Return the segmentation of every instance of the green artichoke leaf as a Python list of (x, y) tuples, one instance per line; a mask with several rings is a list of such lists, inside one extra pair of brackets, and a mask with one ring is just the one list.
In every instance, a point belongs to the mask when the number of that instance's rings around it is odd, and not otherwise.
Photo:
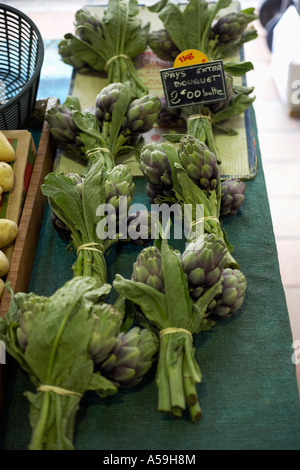
[(72, 181), (65, 175), (52, 172), (45, 176), (44, 183), (41, 187), (41, 190), (44, 195), (53, 200), (55, 204), (60, 210), (64, 214), (64, 218), (70, 221), (74, 228), (84, 233), (85, 232), (82, 203), (81, 198)]
[(149, 321), (160, 329), (165, 328), (169, 326), (169, 322), (166, 303), (166, 299), (164, 294), (149, 286), (140, 282), (125, 279), (121, 275), (117, 274), (113, 282), (113, 287), (120, 295), (140, 306), (144, 314)]
[(180, 257), (175, 251), (171, 249), (166, 238), (163, 238), (161, 244), (162, 268), (163, 272), (166, 304), (168, 315), (169, 326), (186, 328), (192, 314), (192, 300), (189, 295), (188, 285), (185, 274), (183, 270)]
[(208, 306), (216, 296), (222, 293), (222, 284), (223, 280), (221, 277), (218, 282), (211, 287), (205, 292), (199, 298), (195, 304), (196, 308), (199, 309), (199, 314), (197, 318), (198, 322), (198, 324), (194, 323), (195, 333), (199, 333), (201, 330), (201, 321), (204, 317)]
[(168, 142), (173, 143), (179, 143), (182, 137), (183, 137), (187, 134), (163, 134), (164, 139)]
[(216, 113), (211, 115), (212, 122), (213, 124), (229, 119), (234, 116), (242, 114), (251, 104), (255, 101), (256, 97), (251, 97), (243, 93), (238, 93), (235, 97), (229, 104), (226, 108)]
[(87, 112), (74, 111), (72, 116), (74, 123), (78, 129), (84, 133), (93, 137), (96, 141), (100, 141), (103, 146), (105, 146), (105, 139), (101, 134), (98, 125), (97, 118), (93, 113)]
[(166, 3), (163, 8), (159, 11), (158, 15), (160, 19), (164, 25), (165, 29), (167, 30), (172, 41), (175, 45), (180, 51), (184, 51), (187, 47), (186, 48), (188, 32), (184, 28), (184, 24), (183, 13), (178, 5), (171, 3)]
[(224, 71), (234, 76), (240, 77), (244, 75), (248, 72), (254, 69), (253, 63), (249, 61), (245, 62), (224, 61), (223, 60)]
[(125, 54), (132, 58), (136, 57), (143, 52), (144, 52), (147, 47), (147, 41), (148, 35), (150, 28), (150, 23), (148, 22), (147, 24), (142, 27), (137, 28), (130, 36), (127, 40), (127, 43), (124, 50)]
[(108, 59), (105, 52), (106, 52), (107, 45), (105, 49), (99, 50), (95, 47), (87, 42), (82, 40), (75, 36), (71, 33), (68, 33), (63, 37), (70, 42), (72, 46), (72, 53), (74, 57), (78, 58), (85, 63), (87, 63), (89, 66), (98, 71), (103, 71), (106, 63)]
[(156, 13), (159, 13), (165, 6), (168, 2), (170, 0), (160, 0), (160, 1), (156, 3), (153, 5), (147, 7), (149, 11)]
[(176, 163), (175, 165), (176, 173), (176, 177), (181, 190), (180, 193), (183, 197), (184, 202), (187, 204), (203, 204), (210, 216), (214, 213), (213, 209), (209, 200), (205, 193), (194, 183), (188, 175), (186, 171), (181, 164)]
[(110, 123), (109, 124), (109, 138), (108, 147), (114, 155), (114, 151), (123, 121), (129, 105), (132, 99), (132, 93), (131, 89), (130, 82), (126, 82), (120, 91), (117, 101), (114, 105)]
[(115, 393), (118, 391), (116, 386), (108, 379), (104, 377), (98, 372), (97, 372), (92, 375), (87, 387), (87, 390), (91, 390), (96, 391), (99, 396), (104, 397)]
[(75, 110), (77, 111), (81, 111), (81, 105), (78, 97), (70, 95), (66, 98), (66, 99), (63, 104), (65, 106), (72, 111)]

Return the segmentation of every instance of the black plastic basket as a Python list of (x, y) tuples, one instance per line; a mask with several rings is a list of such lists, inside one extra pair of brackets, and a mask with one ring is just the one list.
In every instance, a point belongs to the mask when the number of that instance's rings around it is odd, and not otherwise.
[(16, 9), (7, 5), (0, 3), (0, 130), (4, 130), (21, 129), (33, 111), (35, 105), (39, 82), (41, 69), (44, 57), (44, 47), (42, 37), (34, 22), (23, 13)]

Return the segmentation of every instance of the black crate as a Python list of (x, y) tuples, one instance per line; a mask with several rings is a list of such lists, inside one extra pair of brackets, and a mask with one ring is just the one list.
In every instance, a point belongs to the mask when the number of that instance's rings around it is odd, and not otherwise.
[(27, 17), (24, 13), (10, 6), (0, 3), (0, 130), (6, 130), (21, 129), (24, 125), (33, 111), (35, 105), (39, 82), (41, 69), (44, 57), (44, 47), (42, 38), (38, 29), (31, 19)]

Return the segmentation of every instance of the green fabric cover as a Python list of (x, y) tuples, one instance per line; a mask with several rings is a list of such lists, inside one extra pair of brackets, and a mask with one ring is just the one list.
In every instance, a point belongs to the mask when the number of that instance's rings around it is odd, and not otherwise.
[[(132, 389), (122, 391), (108, 399), (101, 399), (94, 393), (90, 392), (83, 397), (77, 417), (74, 443), (77, 450), (283, 450), (300, 450), (300, 426), (299, 403), (295, 369), (292, 359), (292, 337), (284, 292), (280, 277), (277, 254), (257, 136), (254, 112), (251, 108), (251, 116), (258, 157), (258, 171), (255, 179), (247, 182), (246, 201), (236, 217), (223, 221), (229, 240), (235, 246), (234, 255), (248, 280), (247, 293), (243, 307), (230, 319), (220, 322), (210, 331), (200, 334), (195, 340), (196, 353), (203, 375), (203, 380), (198, 389), (203, 416), (200, 422), (195, 424), (190, 421), (187, 413), (181, 421), (161, 415), (157, 410), (157, 396), (154, 367), (140, 385)], [(50, 295), (72, 276), (71, 268), (75, 254), (67, 250), (67, 243), (59, 239), (50, 222), (50, 210), (47, 206), (29, 290), (42, 295)], [(25, 390), (34, 390), (26, 375), (14, 363), (8, 394), (8, 403), (2, 425), (1, 448), (9, 450), (25, 450), (29, 444), (31, 432), (28, 419), (29, 404), (23, 396)], [(117, 271), (129, 278), (131, 274), (132, 265), (140, 249), (126, 245), (120, 245), (112, 249), (107, 258), (110, 282)], [(143, 179), (137, 179), (136, 184), (135, 202), (147, 204)]]

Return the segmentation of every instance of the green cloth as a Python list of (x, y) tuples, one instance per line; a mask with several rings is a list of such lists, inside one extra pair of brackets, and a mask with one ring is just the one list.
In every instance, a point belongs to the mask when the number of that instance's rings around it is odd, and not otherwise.
[[(253, 108), (251, 114), (258, 156), (258, 171), (255, 179), (247, 182), (246, 200), (238, 215), (223, 222), (230, 242), (235, 246), (234, 255), (247, 278), (248, 288), (244, 304), (235, 316), (218, 324), (210, 331), (200, 334), (195, 340), (196, 356), (203, 374), (203, 381), (198, 387), (199, 397), (203, 415), (200, 423), (192, 424), (187, 413), (180, 421), (161, 415), (157, 410), (157, 392), (155, 382), (155, 368), (153, 368), (141, 384), (135, 388), (122, 391), (106, 400), (91, 392), (85, 395), (77, 415), (74, 442), (76, 450), (286, 450), (300, 450), (300, 426), (299, 403), (295, 367), (292, 361), (292, 337), (285, 297), (280, 275), (275, 241), (260, 154)], [(72, 276), (71, 267), (74, 260), (74, 253), (67, 250), (67, 243), (59, 239), (50, 222), (50, 210), (47, 206), (29, 289), (39, 294), (50, 295)], [(26, 375), (15, 365), (12, 369), (11, 379), (8, 393), (9, 399), (2, 425), (2, 449), (19, 450), (26, 449), (29, 443), (31, 432), (28, 419), (29, 404), (23, 396), (24, 391), (33, 389)], [(131, 274), (132, 265), (140, 249), (120, 244), (110, 252), (107, 259), (110, 281), (117, 271), (127, 277)], [(147, 203), (143, 179), (138, 179), (136, 189), (135, 202)]]

